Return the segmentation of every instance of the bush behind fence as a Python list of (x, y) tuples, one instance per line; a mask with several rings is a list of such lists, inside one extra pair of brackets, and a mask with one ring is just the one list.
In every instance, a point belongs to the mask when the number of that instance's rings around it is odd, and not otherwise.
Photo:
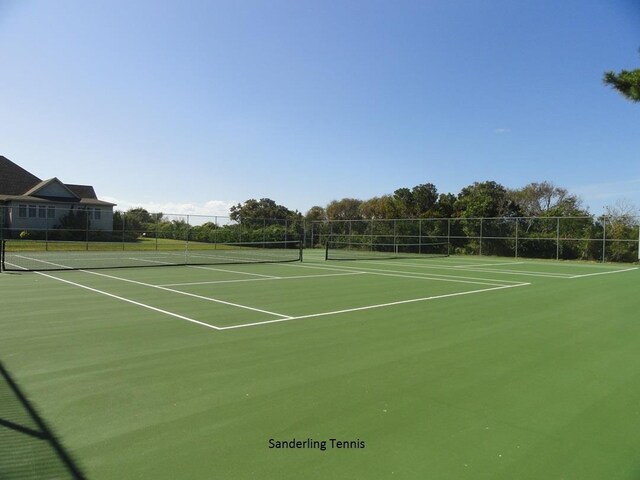
[(640, 217), (586, 217), (522, 217), (488, 218), (415, 219), (316, 221), (306, 226), (307, 246), (321, 247), (330, 239), (334, 241), (377, 244), (385, 243), (404, 244), (420, 244), (448, 242), (452, 254), (490, 255), (531, 258), (625, 262), (637, 262), (640, 257)]

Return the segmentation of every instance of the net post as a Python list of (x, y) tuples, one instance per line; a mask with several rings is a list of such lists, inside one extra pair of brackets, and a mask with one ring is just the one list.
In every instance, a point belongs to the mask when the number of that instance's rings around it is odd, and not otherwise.
[(329, 246), (330, 240), (328, 239), (326, 240), (325, 251), (325, 261), (328, 261), (329, 253)]
[(299, 243), (299, 261), (302, 262), (303, 260), (304, 241), (305, 236), (302, 233)]
[(4, 272), (5, 270), (5, 240), (3, 239), (1, 240), (0, 241), (0, 273)]

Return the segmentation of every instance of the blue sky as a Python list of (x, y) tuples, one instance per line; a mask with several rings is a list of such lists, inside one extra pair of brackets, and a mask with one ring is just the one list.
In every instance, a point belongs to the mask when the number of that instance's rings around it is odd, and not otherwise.
[(299, 212), (346, 196), (366, 199), (430, 181), (442, 192), (456, 193), (475, 181), (494, 180), (512, 189), (546, 179), (579, 195), (594, 214), (623, 197), (640, 207), (640, 104), (633, 104), (602, 84), (603, 71), (640, 68), (640, 0), (538, 0), (306, 1), (302, 0), (162, 1), (0, 0), (0, 153), (43, 179), (56, 176), (66, 183), (93, 183), (99, 196), (127, 208), (137, 205), (164, 212), (226, 214), (230, 204), (264, 196)]

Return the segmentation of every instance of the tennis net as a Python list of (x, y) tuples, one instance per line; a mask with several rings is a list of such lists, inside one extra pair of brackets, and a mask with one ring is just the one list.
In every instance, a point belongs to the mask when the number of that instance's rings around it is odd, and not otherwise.
[(326, 245), (326, 249), (325, 260), (372, 260), (387, 259), (410, 258), (418, 259), (419, 258), (442, 257), (449, 256), (449, 242), (407, 244), (391, 243), (380, 243), (376, 244), (370, 243), (335, 241), (328, 241)]
[(11, 271), (38, 271), (163, 266), (237, 264), (258, 263), (291, 262), (302, 261), (302, 243), (298, 241), (255, 242), (225, 243), (173, 242), (148, 243), (76, 242), (67, 242), (16, 240), (4, 240), (1, 245), (1, 262), (2, 270)]

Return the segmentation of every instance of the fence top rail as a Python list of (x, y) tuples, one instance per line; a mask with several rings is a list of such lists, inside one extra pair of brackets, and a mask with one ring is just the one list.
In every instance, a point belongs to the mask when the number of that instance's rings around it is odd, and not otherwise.
[(310, 223), (319, 224), (355, 222), (382, 222), (405, 221), (444, 221), (453, 220), (457, 221), (476, 220), (500, 220), (502, 221), (509, 220), (585, 220), (616, 219), (614, 218), (634, 219), (640, 223), (640, 216), (629, 216), (593, 215), (589, 216), (586, 215), (582, 216), (524, 216), (502, 217), (428, 217), (422, 218), (418, 217), (406, 218), (388, 218), (390, 219), (376, 218), (348, 219), (314, 220)]

